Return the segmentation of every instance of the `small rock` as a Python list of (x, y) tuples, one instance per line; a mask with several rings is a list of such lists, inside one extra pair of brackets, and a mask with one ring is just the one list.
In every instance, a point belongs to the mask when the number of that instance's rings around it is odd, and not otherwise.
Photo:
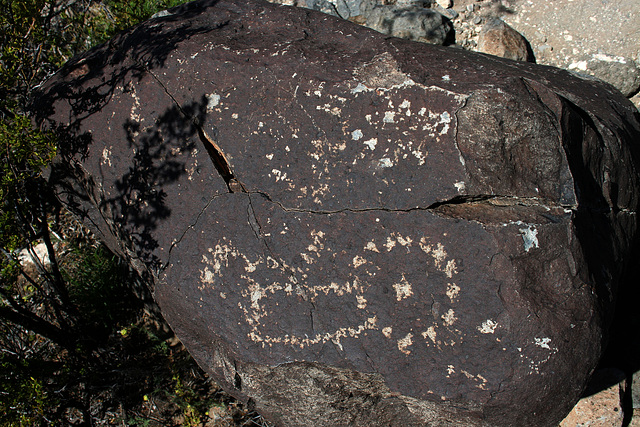
[(34, 267), (37, 265), (49, 266), (51, 263), (49, 256), (49, 253), (45, 244), (46, 243), (40, 243), (34, 246), (33, 246), (31, 251), (27, 249), (23, 249), (18, 253), (18, 257), (20, 264), (24, 266), (29, 265)]
[(478, 51), (501, 57), (520, 61), (535, 62), (535, 59), (528, 41), (519, 33), (500, 19), (496, 18), (485, 25), (479, 35), (478, 46)]
[(230, 425), (233, 421), (232, 415), (228, 409), (224, 406), (220, 406), (214, 405), (208, 411), (208, 415), (209, 421), (205, 425), (205, 427), (214, 427), (224, 425)]
[(362, 10), (368, 8), (370, 9), (376, 2), (375, 0), (343, 0), (339, 1), (319, 0), (268, 0), (268, 2), (290, 6), (295, 6), (319, 11), (330, 15), (352, 20), (352, 21), (356, 21)]
[(151, 16), (151, 19), (165, 17), (165, 16), (169, 16), (172, 14), (167, 10), (163, 10), (156, 13)]
[(446, 9), (451, 8), (453, 5), (453, 1), (451, 0), (436, 0), (438, 5)]
[(539, 31), (537, 31), (534, 33), (534, 37), (535, 37), (537, 42), (542, 43), (543, 43), (547, 42), (547, 38), (544, 34)]
[(537, 51), (542, 55), (543, 55), (549, 52), (553, 51), (553, 47), (547, 44), (544, 44), (537, 47)]
[(474, 25), (478, 25), (482, 23), (482, 18), (478, 16), (474, 18), (472, 22), (473, 22)]
[(640, 110), (640, 94), (636, 94), (636, 95), (630, 98), (630, 101), (634, 104), (636, 108)]

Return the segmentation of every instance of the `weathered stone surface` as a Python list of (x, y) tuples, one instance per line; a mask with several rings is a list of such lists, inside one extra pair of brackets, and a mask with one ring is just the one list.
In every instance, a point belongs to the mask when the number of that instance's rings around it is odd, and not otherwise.
[(640, 88), (640, 70), (632, 59), (602, 54), (594, 54), (590, 58), (570, 64), (568, 68), (577, 70), (581, 72), (585, 72), (611, 84), (628, 97), (632, 96), (637, 93)]
[(489, 21), (483, 28), (479, 35), (478, 44), (478, 51), (514, 60), (531, 62), (535, 62), (535, 58), (528, 42), (522, 35), (512, 28), (499, 18), (496, 18)]
[(382, 33), (385, 34), (410, 40), (441, 45), (452, 44), (454, 41), (454, 33), (452, 23), (438, 12), (418, 6), (404, 5), (377, 5), (366, 14), (366, 26)]
[(227, 389), (282, 425), (554, 425), (561, 421), (579, 397), (600, 355), (617, 284), (637, 229), (639, 116), (634, 106), (607, 85), (578, 78), (560, 70), (391, 38), (327, 15), (258, 1), (196, 1), (133, 29), (70, 63), (42, 89), (35, 106), (44, 125), (57, 128), (66, 139), (51, 175), (66, 203), (89, 221), (109, 245), (123, 254), (149, 279), (165, 317), (197, 361)]
[(270, 2), (290, 6), (302, 7), (315, 10), (345, 19), (356, 17), (361, 15), (361, 9), (369, 4), (373, 5), (376, 0), (269, 0)]

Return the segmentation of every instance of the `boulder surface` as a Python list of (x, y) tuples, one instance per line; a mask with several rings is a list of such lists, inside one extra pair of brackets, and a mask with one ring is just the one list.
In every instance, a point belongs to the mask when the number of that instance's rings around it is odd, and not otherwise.
[(601, 353), (617, 287), (637, 231), (639, 114), (632, 104), (610, 86), (552, 68), (393, 38), (319, 12), (255, 1), (205, 0), (183, 5), (127, 31), (69, 63), (43, 87), (33, 106), (43, 126), (60, 131), (60, 153), (50, 173), (61, 199), (147, 279), (163, 314), (192, 355), (222, 386), (279, 425), (557, 425), (577, 401)]

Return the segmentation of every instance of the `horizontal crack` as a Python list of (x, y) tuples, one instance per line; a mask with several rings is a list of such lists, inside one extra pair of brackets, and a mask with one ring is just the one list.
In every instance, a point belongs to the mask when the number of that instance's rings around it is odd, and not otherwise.
[(334, 214), (348, 212), (365, 212), (374, 211), (397, 212), (428, 211), (437, 211), (448, 206), (458, 206), (472, 204), (482, 204), (492, 206), (497, 208), (518, 206), (519, 207), (539, 207), (550, 210), (554, 209), (563, 210), (573, 210), (573, 206), (566, 206), (554, 204), (537, 198), (494, 195), (468, 195), (456, 196), (447, 200), (435, 202), (430, 205), (425, 207), (389, 208), (384, 206), (363, 208), (346, 208), (331, 210), (318, 210), (288, 207), (276, 200), (273, 200), (270, 195), (264, 192), (263, 191), (248, 191), (249, 194), (257, 194), (263, 197), (270, 202), (276, 204), (283, 210), (287, 212), (295, 212), (317, 214)]

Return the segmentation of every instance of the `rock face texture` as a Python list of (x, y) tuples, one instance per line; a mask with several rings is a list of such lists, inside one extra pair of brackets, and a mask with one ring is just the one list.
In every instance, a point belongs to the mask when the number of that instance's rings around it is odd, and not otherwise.
[(611, 84), (632, 100), (636, 106), (640, 106), (640, 71), (637, 46), (640, 35), (636, 30), (640, 24), (640, 11), (636, 0), (610, 0), (598, 3), (587, 0), (529, 0), (525, 2), (509, 0), (393, 0), (267, 0), (273, 3), (298, 6), (320, 11), (349, 20), (397, 37), (444, 45), (454, 44), (463, 48), (518, 60), (523, 60), (559, 67), (601, 79)]
[(564, 71), (393, 38), (314, 11), (253, 1), (194, 1), (134, 28), (66, 65), (41, 91), (34, 106), (43, 125), (61, 132), (60, 156), (50, 172), (62, 200), (89, 223), (103, 239), (148, 278), (165, 317), (197, 361), (223, 386), (279, 425), (557, 425), (577, 401), (601, 353), (616, 289), (637, 232), (639, 116), (632, 104), (606, 84), (584, 80)]
[(483, 28), (479, 35), (478, 44), (478, 51), (510, 59), (531, 62), (535, 62), (535, 58), (529, 44), (525, 38), (499, 18), (496, 18), (487, 23)]
[(441, 45), (452, 44), (454, 40), (453, 27), (450, 21), (441, 14), (435, 11), (414, 5), (403, 5), (397, 6), (377, 5), (367, 14), (365, 24), (368, 27), (385, 34), (410, 40)]

